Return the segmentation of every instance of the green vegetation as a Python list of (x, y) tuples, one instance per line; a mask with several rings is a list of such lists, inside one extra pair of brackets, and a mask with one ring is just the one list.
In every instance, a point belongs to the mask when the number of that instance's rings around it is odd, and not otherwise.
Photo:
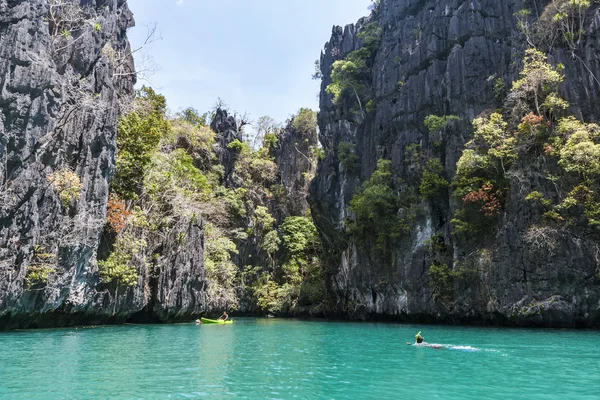
[(591, 0), (553, 0), (544, 10), (542, 14), (531, 30), (533, 45), (541, 46), (550, 50), (556, 46), (564, 46), (574, 53), (585, 36), (586, 32), (584, 28), (586, 13), (591, 5)]
[(405, 221), (397, 215), (402, 205), (401, 198), (394, 193), (394, 184), (391, 169), (391, 161), (380, 159), (376, 170), (368, 181), (364, 183), (360, 191), (353, 197), (349, 208), (354, 214), (354, 219), (347, 221), (346, 225), (350, 234), (360, 239), (365, 243), (373, 237), (375, 241), (375, 247), (378, 252), (384, 252), (390, 239), (398, 238), (407, 231), (408, 227)]
[(166, 101), (164, 96), (156, 94), (154, 90), (148, 87), (144, 87), (137, 93), (134, 110), (122, 117), (118, 125), (117, 144), (118, 148), (116, 174), (112, 188), (121, 198), (129, 200), (138, 198), (142, 184), (142, 180), (152, 161), (152, 157), (157, 149), (161, 139), (169, 134), (171, 127), (165, 115), (166, 109)]
[[(543, 53), (536, 49), (528, 49), (525, 56), (524, 67), (521, 73), (521, 78), (513, 83), (511, 92), (512, 96), (519, 99), (520, 101), (514, 111), (525, 115), (527, 111), (533, 111), (538, 115), (542, 115), (542, 110), (541, 106), (550, 94), (557, 96), (558, 85), (563, 82), (564, 77), (556, 68), (547, 63), (547, 58)], [(534, 106), (532, 110), (528, 102), (532, 102)]]
[(50, 274), (55, 272), (55, 269), (50, 267), (44, 266), (28, 266), (25, 281), (25, 285), (27, 288), (31, 288), (37, 285), (43, 285), (47, 283)]
[(495, 80), (493, 88), (496, 99), (501, 100), (502, 100), (506, 93), (506, 85), (502, 77), (500, 77)]
[(423, 169), (423, 175), (419, 187), (419, 191), (422, 196), (427, 199), (432, 198), (441, 192), (441, 191), (449, 186), (449, 182), (442, 176), (444, 169), (439, 158), (433, 158), (428, 160)]
[(432, 282), (433, 290), (436, 296), (442, 299), (442, 301), (449, 301), (453, 291), (454, 280), (461, 277), (460, 272), (451, 269), (445, 264), (432, 264), (429, 269), (428, 275)]
[(205, 245), (205, 267), (207, 275), (207, 297), (210, 304), (214, 306), (224, 303), (231, 309), (236, 309), (239, 304), (236, 293), (236, 280), (237, 268), (232, 259), (232, 255), (238, 253), (235, 243), (229, 238), (225, 234), (220, 228), (209, 222), (205, 229), (206, 240)]
[[(363, 27), (357, 36), (363, 43), (360, 49), (351, 52), (342, 60), (334, 61), (331, 77), (333, 82), (326, 88), (327, 93), (334, 95), (334, 103), (341, 105), (343, 100), (348, 96), (354, 99), (359, 108), (360, 114), (364, 116), (366, 105), (373, 100), (371, 77), (374, 58), (381, 41), (382, 29), (377, 22), (372, 22)], [(373, 108), (372, 103), (370, 108)]]
[(291, 124), (294, 129), (298, 131), (307, 136), (311, 136), (316, 134), (317, 124), (317, 113), (307, 108), (301, 108), (291, 120)]
[(585, 124), (577, 120), (573, 117), (566, 117), (559, 121), (558, 127), (558, 131), (565, 139), (563, 145), (555, 141), (554, 144), (559, 144), (560, 150), (560, 156), (559, 165), (563, 167), (566, 172), (575, 172), (584, 178), (584, 180), (589, 180), (600, 175), (600, 127), (595, 124)]
[(324, 299), (324, 284), (320, 262), (318, 257), (321, 251), (321, 246), (315, 226), (309, 218), (296, 216), (292, 216), (285, 219), (280, 228), (282, 236), (282, 252), (281, 259), (283, 263), (275, 268), (272, 274), (262, 273), (254, 283), (252, 289), (258, 305), (262, 310), (273, 313), (282, 312), (287, 312), (298, 306), (298, 301), (301, 295), (305, 294), (313, 304), (321, 303)]
[(48, 178), (52, 188), (56, 191), (64, 208), (68, 208), (71, 204), (73, 202), (78, 199), (82, 188), (81, 182), (79, 176), (68, 168), (62, 168), (49, 175)]
[[(98, 263), (101, 282), (116, 283), (115, 300), (119, 293), (117, 288), (138, 285), (140, 271), (145, 270), (154, 275), (159, 274), (163, 247), (147, 249), (147, 243), (165, 242), (177, 247), (198, 246), (188, 234), (188, 227), (202, 220), (204, 231), (204, 264), (206, 271), (206, 306), (211, 309), (226, 308), (234, 311), (242, 301), (253, 301), (257, 309), (273, 312), (290, 312), (297, 308), (300, 295), (310, 299), (311, 307), (323, 301), (323, 280), (319, 256), (321, 250), (314, 226), (307, 216), (288, 216), (287, 205), (291, 200), (286, 188), (278, 180), (278, 170), (274, 157), (282, 130), (270, 117), (262, 117), (258, 123), (259, 133), (250, 142), (241, 139), (242, 133), (225, 147), (231, 154), (232, 165), (219, 165), (215, 147), (215, 134), (207, 125), (211, 113), (200, 114), (190, 107), (171, 118), (167, 117), (165, 98), (148, 88), (143, 88), (137, 95), (132, 111), (121, 118), (118, 131), (117, 170), (107, 211), (107, 229), (110, 253)], [(302, 109), (288, 121), (287, 132), (293, 132), (296, 138), (295, 148), (306, 157), (314, 157), (318, 150), (316, 113), (308, 109)], [(238, 260), (252, 261), (257, 265), (248, 267), (237, 265)], [(275, 215), (284, 219), (279, 227)]]
[(56, 255), (46, 250), (44, 246), (36, 245), (33, 250), (32, 257), (26, 271), (25, 282), (25, 287), (28, 289), (32, 289), (46, 284), (50, 275), (56, 271)]
[(350, 172), (355, 171), (359, 163), (360, 159), (355, 153), (355, 145), (351, 143), (342, 141), (338, 145), (337, 152), (338, 150), (338, 159), (345, 171)]
[(536, 49), (528, 49), (525, 54), (524, 65), (519, 79), (514, 82), (508, 95), (504, 114), (496, 112), (483, 115), (473, 121), (475, 131), (473, 140), (469, 142), (457, 164), (457, 172), (454, 182), (455, 194), (462, 202), (453, 219), (454, 232), (470, 235), (489, 231), (489, 225), (502, 211), (506, 194), (512, 190), (525, 191), (525, 186), (513, 187), (527, 180), (528, 175), (547, 177), (547, 184), (541, 181), (541, 186), (530, 191), (523, 199), (538, 205), (547, 223), (551, 223), (596, 230), (600, 225), (600, 186), (597, 181), (600, 174), (600, 127), (595, 124), (587, 124), (567, 115), (568, 103), (558, 95), (558, 87), (563, 83), (562, 66), (550, 66), (545, 55)]
[(136, 239), (132, 235), (128, 233), (119, 235), (114, 245), (113, 250), (107, 260), (98, 262), (100, 274), (101, 282), (105, 283), (116, 282), (117, 286), (121, 285), (128, 286), (135, 286), (138, 281), (138, 275), (137, 270), (133, 264), (134, 258), (146, 245), (145, 241)]
[(453, 115), (443, 116), (429, 115), (425, 118), (424, 123), (427, 129), (432, 133), (439, 131), (444, 130), (450, 122), (456, 120), (461, 120), (458, 116)]

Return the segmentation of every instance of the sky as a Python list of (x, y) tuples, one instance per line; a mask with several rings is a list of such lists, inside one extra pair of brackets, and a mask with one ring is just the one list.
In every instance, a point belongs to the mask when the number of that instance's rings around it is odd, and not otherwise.
[(128, 35), (134, 49), (139, 48), (147, 36), (147, 27), (156, 24), (159, 39), (135, 53), (138, 70), (144, 57), (150, 56), (155, 72), (139, 84), (149, 84), (166, 97), (172, 113), (191, 106), (202, 113), (211, 109), (220, 97), (230, 108), (242, 114), (247, 113), (253, 121), (266, 114), (282, 123), (301, 107), (308, 107), (318, 111), (318, 95), (320, 83), (311, 79), (314, 69), (314, 61), (319, 58), (325, 43), (330, 39), (333, 25), (349, 25), (368, 13), (369, 0), (128, 0), (129, 6), (135, 15), (136, 27), (131, 29)]

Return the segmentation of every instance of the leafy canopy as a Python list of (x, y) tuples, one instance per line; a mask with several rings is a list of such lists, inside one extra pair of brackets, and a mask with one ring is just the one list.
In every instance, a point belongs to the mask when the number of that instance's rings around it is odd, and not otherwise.
[(115, 192), (122, 198), (128, 200), (137, 198), (140, 194), (143, 178), (150, 164), (161, 139), (169, 133), (170, 125), (166, 117), (166, 101), (164, 96), (157, 94), (152, 88), (144, 87), (136, 93), (134, 110), (121, 118), (118, 123), (117, 142), (117, 162), (115, 179), (112, 185)]

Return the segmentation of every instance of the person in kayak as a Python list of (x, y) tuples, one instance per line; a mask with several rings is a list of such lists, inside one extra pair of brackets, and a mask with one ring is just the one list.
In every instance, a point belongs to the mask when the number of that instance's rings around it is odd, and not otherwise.
[(202, 321), (199, 319), (198, 318), (195, 322), (197, 326), (198, 325), (202, 324)]
[(226, 321), (228, 318), (228, 314), (224, 311), (222, 316), (217, 319), (221, 321)]

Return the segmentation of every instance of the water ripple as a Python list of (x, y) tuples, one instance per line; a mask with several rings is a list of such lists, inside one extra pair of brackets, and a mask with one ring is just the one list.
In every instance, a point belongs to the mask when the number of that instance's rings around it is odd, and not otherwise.
[[(306, 398), (351, 399), (361, 398), (526, 399), (598, 399), (598, 361), (600, 357), (600, 332), (511, 330), (471, 328), (427, 327), (385, 324), (367, 324), (241, 319), (229, 326), (198, 326), (192, 325), (100, 327), (93, 329), (8, 332), (0, 334), (0, 399), (33, 398), (37, 399), (124, 398), (129, 399), (214, 397), (219, 398), (275, 399)], [(405, 345), (422, 328), (427, 339), (460, 344), (447, 346), (442, 350)]]

